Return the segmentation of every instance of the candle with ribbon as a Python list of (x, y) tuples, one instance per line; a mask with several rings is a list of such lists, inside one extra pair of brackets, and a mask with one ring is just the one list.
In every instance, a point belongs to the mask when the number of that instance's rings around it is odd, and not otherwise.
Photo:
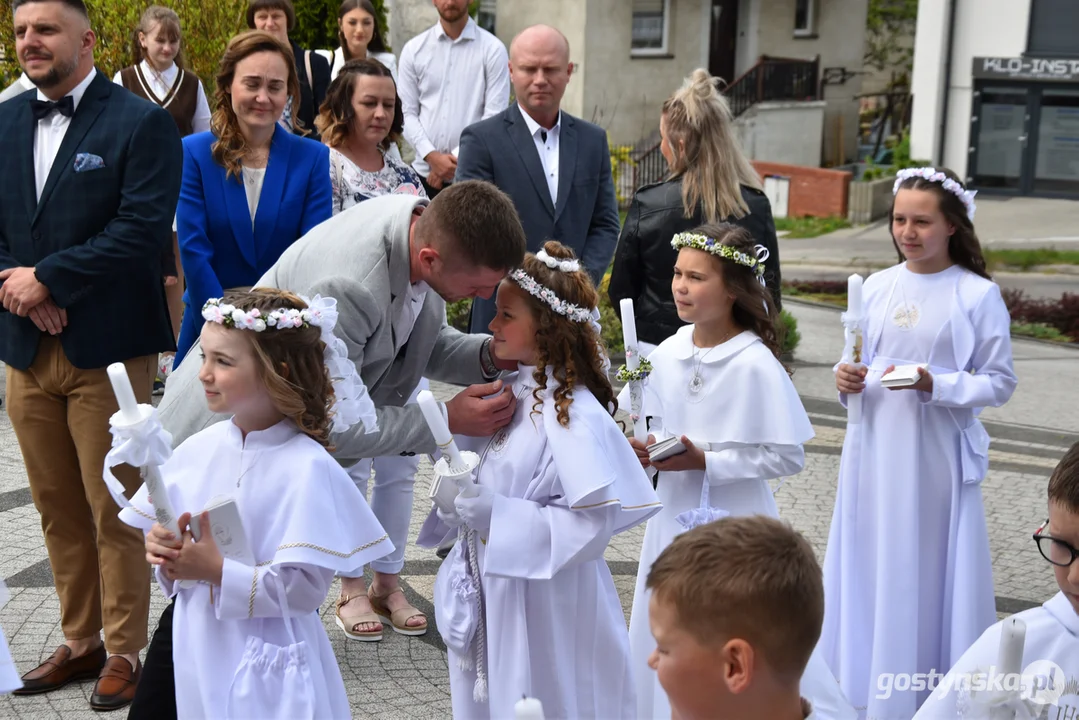
[(515, 704), (515, 720), (545, 720), (542, 703), (538, 699), (526, 697), (524, 697)]
[(628, 298), (620, 301), (620, 308), (626, 361), (616, 374), (617, 379), (628, 384), (630, 393), (631, 415), (634, 428), (634, 437), (643, 442), (648, 442), (647, 421), (642, 412), (643, 398), (643, 386), (652, 367), (648, 360), (640, 356), (636, 331), (633, 300)]
[[(846, 312), (841, 315), (841, 321), (844, 327), (845, 343), (843, 358), (843, 362), (860, 368), (864, 367), (862, 355), (863, 351), (863, 313), (862, 300), (863, 278), (857, 274), (852, 274), (848, 279), (848, 307)], [(862, 417), (862, 393), (847, 395), (848, 424), (860, 424)]]
[(1016, 717), (1014, 702), (1022, 695), (1018, 689), (1010, 690), (1006, 688), (1021, 688), (1022, 682), (1012, 685), (1010, 678), (1020, 676), (1025, 646), (1026, 624), (1022, 619), (1014, 616), (1004, 620), (1001, 624), (1001, 635), (995, 672), (998, 677), (1002, 678), (1006, 689), (994, 693), (991, 701), (990, 720), (1011, 720)]

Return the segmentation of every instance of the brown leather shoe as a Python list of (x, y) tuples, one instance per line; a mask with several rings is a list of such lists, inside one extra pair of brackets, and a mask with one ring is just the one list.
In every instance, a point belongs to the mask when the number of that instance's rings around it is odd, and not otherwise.
[(90, 700), (91, 708), (96, 711), (111, 711), (125, 707), (131, 703), (135, 695), (137, 685), (141, 676), (141, 661), (137, 662), (136, 668), (132, 668), (129, 661), (121, 656), (115, 655), (108, 658), (99, 676)]
[(59, 689), (75, 681), (95, 678), (105, 664), (107, 654), (103, 646), (75, 659), (71, 657), (71, 648), (61, 644), (45, 662), (22, 676), (23, 687), (14, 691), (13, 694), (22, 696), (46, 693)]

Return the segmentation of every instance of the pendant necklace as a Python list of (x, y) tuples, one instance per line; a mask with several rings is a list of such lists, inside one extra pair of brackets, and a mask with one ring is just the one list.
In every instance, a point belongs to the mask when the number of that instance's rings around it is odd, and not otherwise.
[(694, 370), (688, 386), (690, 393), (695, 395), (703, 389), (704, 385), (704, 380), (701, 374), (701, 370), (703, 363), (710, 353), (724, 344), (741, 331), (740, 329), (736, 328), (734, 330), (706, 352), (699, 357), (700, 349), (694, 344), (693, 360), (696, 362)]

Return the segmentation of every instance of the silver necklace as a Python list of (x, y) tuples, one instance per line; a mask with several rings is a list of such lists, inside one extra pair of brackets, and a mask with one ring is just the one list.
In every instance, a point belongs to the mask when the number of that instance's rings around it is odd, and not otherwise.
[(695, 368), (689, 383), (688, 388), (691, 394), (697, 394), (704, 388), (704, 380), (701, 374), (701, 370), (703, 363), (710, 353), (740, 332), (737, 328), (702, 355), (698, 357), (700, 350), (694, 343), (694, 350), (693, 359), (695, 362)]

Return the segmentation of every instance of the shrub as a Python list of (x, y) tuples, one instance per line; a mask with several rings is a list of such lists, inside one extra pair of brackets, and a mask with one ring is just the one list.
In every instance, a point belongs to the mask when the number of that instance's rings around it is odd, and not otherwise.
[(784, 293), (795, 295), (846, 295), (848, 286), (846, 281), (834, 281), (822, 280), (800, 281), (784, 281), (782, 284)]
[(469, 318), (472, 301), (470, 297), (446, 304), (447, 322), (450, 326), (464, 332), (468, 332), (469, 324)]
[(777, 328), (780, 334), (781, 344), (781, 351), (783, 355), (792, 356), (799, 343), (801, 338), (796, 318), (787, 311), (783, 309), (780, 314), (780, 327)]
[(1067, 336), (1074, 342), (1079, 342), (1079, 294), (1064, 293), (1059, 300), (1047, 299), (1031, 299), (1021, 290), (1007, 289), (1002, 291), (1002, 296), (1011, 316), (1013, 323), (1024, 325), (1031, 324), (1048, 326), (1054, 328), (1062, 334)]

